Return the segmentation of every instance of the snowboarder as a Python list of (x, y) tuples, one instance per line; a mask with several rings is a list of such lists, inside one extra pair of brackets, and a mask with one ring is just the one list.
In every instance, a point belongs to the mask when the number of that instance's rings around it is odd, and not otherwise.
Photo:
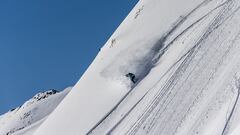
[(126, 77), (129, 77), (132, 82), (134, 83), (138, 82), (137, 81), (135, 74), (131, 73), (126, 74)]

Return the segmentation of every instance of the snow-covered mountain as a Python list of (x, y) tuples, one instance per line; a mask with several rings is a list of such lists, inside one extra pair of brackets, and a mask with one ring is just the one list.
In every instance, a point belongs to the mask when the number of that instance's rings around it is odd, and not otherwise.
[(31, 135), (46, 119), (48, 116), (56, 107), (69, 92), (72, 88), (70, 87), (63, 90), (65, 91), (59, 92), (57, 91), (52, 89), (45, 92), (42, 92), (37, 94), (32, 98), (26, 102), (21, 106), (11, 110), (5, 114), (1, 116), (0, 117), (0, 135)]
[[(131, 12), (103, 47), (93, 62), (81, 78), (69, 93), (47, 118), (32, 131), (29, 135), (102, 135), (106, 134), (121, 135), (127, 134), (174, 135), (240, 135), (240, 104), (239, 100), (240, 90), (240, 0), (140, 0)], [(0, 120), (4, 119), (0, 116)]]

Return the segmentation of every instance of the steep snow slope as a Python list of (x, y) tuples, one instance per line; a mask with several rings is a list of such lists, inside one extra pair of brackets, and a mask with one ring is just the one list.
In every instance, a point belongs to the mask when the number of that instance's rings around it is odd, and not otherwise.
[(9, 112), (1, 116), (0, 117), (0, 134), (3, 135), (12, 135), (10, 134), (18, 135), (25, 134), (23, 135), (32, 134), (37, 127), (38, 127), (56, 107), (69, 92), (72, 89), (69, 87), (62, 92), (58, 92), (55, 90), (51, 90), (44, 92), (36, 94), (34, 97), (26, 102), (21, 106), (15, 109), (10, 110)]
[[(112, 134), (157, 134), (166, 135), (179, 134), (183, 135), (190, 134), (205, 134), (209, 135), (230, 134), (240, 134), (240, 114), (239, 109), (240, 79), (240, 40), (240, 0), (141, 0), (132, 11), (102, 49), (94, 61), (79, 81), (73, 88), (63, 101), (37, 130), (33, 135), (53, 135)], [(131, 78), (125, 76), (130, 73), (134, 74), (135, 78)], [(133, 79), (137, 81), (136, 83), (132, 82)]]

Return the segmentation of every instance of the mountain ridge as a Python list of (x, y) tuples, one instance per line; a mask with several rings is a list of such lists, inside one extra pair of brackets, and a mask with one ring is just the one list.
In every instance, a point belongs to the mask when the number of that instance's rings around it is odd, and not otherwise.
[(18, 107), (14, 109), (9, 110), (8, 112), (0, 116), (0, 134), (9, 135), (14, 134), (18, 134), (19, 131), (24, 130), (32, 125), (40, 125), (46, 118), (55, 108), (61, 101), (70, 91), (72, 87), (68, 87), (63, 91), (61, 92), (57, 92), (59, 91), (52, 89), (47, 90), (49, 91), (41, 92), (37, 94), (27, 101), (21, 106)]

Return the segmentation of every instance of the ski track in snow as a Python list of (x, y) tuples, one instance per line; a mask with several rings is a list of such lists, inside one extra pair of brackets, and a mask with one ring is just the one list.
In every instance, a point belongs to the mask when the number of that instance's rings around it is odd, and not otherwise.
[(232, 118), (234, 112), (236, 108), (237, 104), (239, 100), (240, 92), (240, 79), (239, 78), (235, 78), (235, 83), (237, 90), (237, 95), (234, 103), (229, 115), (227, 119), (225, 125), (224, 123), (224, 127), (221, 135), (225, 135), (226, 134), (226, 130), (229, 125), (229, 123)]

